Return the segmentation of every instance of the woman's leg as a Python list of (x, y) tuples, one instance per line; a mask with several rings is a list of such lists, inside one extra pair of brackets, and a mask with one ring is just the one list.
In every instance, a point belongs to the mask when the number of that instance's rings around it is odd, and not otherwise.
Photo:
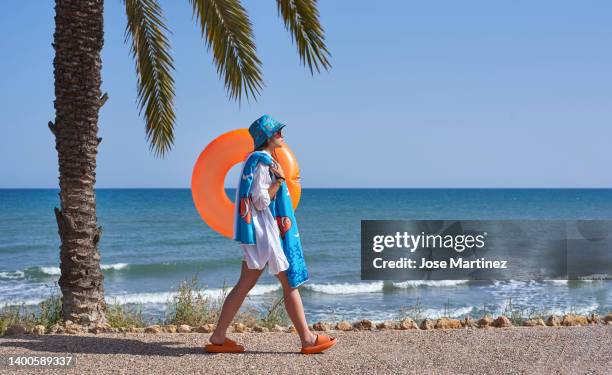
[(249, 269), (246, 263), (243, 259), (240, 279), (227, 296), (224, 302), (219, 320), (213, 333), (209, 338), (209, 342), (216, 344), (222, 344), (226, 337), (226, 331), (237, 312), (244, 301), (248, 293), (256, 283), (263, 270), (264, 269)]
[(302, 343), (302, 347), (305, 347), (314, 345), (316, 340), (316, 335), (311, 332), (307, 324), (302, 303), (301, 297), (297, 288), (292, 288), (289, 283), (285, 272), (283, 271), (276, 275), (282, 284), (284, 296), (284, 302), (286, 310), (299, 336)]

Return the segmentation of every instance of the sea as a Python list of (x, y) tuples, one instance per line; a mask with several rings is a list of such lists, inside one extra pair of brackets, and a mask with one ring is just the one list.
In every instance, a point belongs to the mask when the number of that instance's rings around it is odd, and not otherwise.
[[(299, 288), (308, 321), (369, 319), (379, 321), (409, 315), (426, 318), (478, 316), (485, 312), (494, 314), (512, 310), (526, 316), (536, 313), (559, 314), (572, 312), (583, 314), (604, 314), (612, 310), (612, 280), (556, 281), (517, 280), (499, 281), (439, 280), (399, 280), (393, 281), (361, 280), (360, 220), (430, 219), (435, 220), (584, 219), (612, 219), (612, 189), (306, 189), (302, 193), (296, 216), (310, 279)], [(242, 251), (239, 244), (215, 232), (202, 220), (195, 208), (190, 189), (96, 189), (98, 223), (103, 230), (99, 246), (107, 302), (138, 306), (149, 319), (163, 318), (181, 282), (196, 280), (203, 293), (214, 301), (237, 282), (240, 274)], [(58, 290), (60, 241), (54, 211), (59, 205), (59, 189), (0, 189), (0, 306), (15, 304), (35, 305)], [(280, 283), (266, 268), (245, 301), (244, 307), (255, 307), (263, 312), (283, 294)], [(235, 189), (226, 189), (229, 198), (233, 200)]]

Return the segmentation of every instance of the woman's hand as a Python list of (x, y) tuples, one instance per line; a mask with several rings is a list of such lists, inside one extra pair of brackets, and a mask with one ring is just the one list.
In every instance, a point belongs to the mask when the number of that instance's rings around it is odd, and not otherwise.
[(275, 163), (270, 165), (270, 168), (277, 177), (280, 177), (285, 178), (284, 172), (280, 163)]

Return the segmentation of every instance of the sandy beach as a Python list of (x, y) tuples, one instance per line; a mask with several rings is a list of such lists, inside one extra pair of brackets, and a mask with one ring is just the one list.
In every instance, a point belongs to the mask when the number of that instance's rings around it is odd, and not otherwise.
[[(245, 345), (246, 352), (239, 354), (208, 354), (203, 352), (202, 345), (207, 342), (209, 334), (109, 334), (21, 336), (0, 338), (0, 356), (12, 355), (50, 355), (75, 354), (75, 366), (67, 369), (39, 369), (38, 373), (102, 374), (111, 373), (142, 374), (163, 373), (253, 373), (258, 374), (279, 373), (380, 373), (493, 374), (540, 374), (544, 373), (567, 374), (612, 374), (612, 326), (608, 326), (487, 329), (469, 329), (422, 331), (327, 331), (340, 340), (336, 346), (323, 354), (303, 355), (299, 353), (299, 337), (294, 333), (231, 333), (227, 335)], [(5, 367), (0, 369), (0, 373), (8, 373)]]

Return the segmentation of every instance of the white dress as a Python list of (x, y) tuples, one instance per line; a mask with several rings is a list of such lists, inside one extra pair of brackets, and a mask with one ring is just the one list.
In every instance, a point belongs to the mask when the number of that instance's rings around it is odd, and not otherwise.
[[(255, 240), (256, 244), (241, 244), (243, 251), (243, 258), (246, 262), (249, 269), (263, 269), (267, 262), (269, 274), (275, 275), (289, 268), (289, 264), (282, 247), (278, 225), (268, 207), (271, 201), (268, 190), (276, 178), (272, 176), (267, 165), (259, 163), (254, 172), (253, 180), (250, 193), (251, 198), (254, 208), (251, 212), (255, 233)], [(237, 218), (239, 206), (236, 202), (239, 202), (238, 192), (244, 168), (244, 162), (243, 162), (236, 193), (234, 218)], [(267, 154), (271, 157), (270, 153), (264, 150)]]

